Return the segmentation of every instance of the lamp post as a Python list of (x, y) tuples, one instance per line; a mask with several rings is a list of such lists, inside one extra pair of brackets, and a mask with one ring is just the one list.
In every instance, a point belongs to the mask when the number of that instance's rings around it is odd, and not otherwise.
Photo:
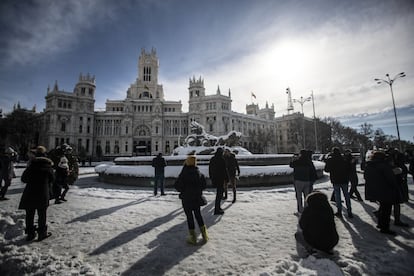
[(318, 146), (317, 129), (316, 118), (315, 111), (314, 98), (313, 89), (311, 92), (311, 96), (313, 108), (314, 125), (315, 141), (315, 152), (318, 152)]
[(296, 102), (301, 104), (301, 109), (303, 118), (302, 119), (302, 130), (303, 144), (303, 148), (304, 150), (306, 146), (305, 143), (305, 133), (304, 118), (303, 107), (304, 103), (311, 100), (311, 97), (303, 98), (301, 95), (300, 99), (293, 99), (293, 102)]
[(293, 99), (293, 102), (296, 102), (301, 104), (301, 109), (303, 115), (303, 107), (304, 103), (311, 100), (311, 97), (303, 98), (301, 95), (300, 100), (298, 99)]
[(388, 79), (381, 79), (375, 78), (374, 80), (379, 84), (383, 83), (387, 83), (390, 87), (391, 94), (392, 98), (394, 114), (395, 118), (397, 132), (399, 147), (400, 151), (402, 150), (401, 145), (400, 135), (399, 131), (399, 127), (398, 123), (396, 110), (395, 106), (395, 102), (393, 93), (393, 89), (392, 86), (395, 80), (399, 78), (404, 77), (406, 76), (404, 72), (401, 72), (393, 77), (392, 80), (387, 72), (386, 77)]

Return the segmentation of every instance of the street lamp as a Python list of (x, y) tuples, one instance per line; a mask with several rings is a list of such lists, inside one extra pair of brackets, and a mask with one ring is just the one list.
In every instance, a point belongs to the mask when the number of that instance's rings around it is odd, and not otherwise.
[(301, 95), (300, 100), (298, 99), (293, 99), (293, 102), (296, 102), (301, 104), (301, 109), (303, 115), (303, 107), (304, 103), (311, 100), (311, 97), (303, 98)]
[(395, 80), (399, 78), (404, 77), (406, 76), (404, 72), (401, 72), (393, 77), (392, 79), (390, 78), (388, 72), (386, 75), (386, 81), (385, 79), (381, 79), (375, 78), (374, 80), (379, 84), (383, 83), (387, 83), (390, 87), (391, 94), (392, 98), (394, 114), (395, 118), (398, 139), (400, 150), (401, 152), (401, 142), (400, 138), (399, 127), (398, 123), (396, 110), (395, 106), (395, 102), (393, 92), (392, 86)]
[(300, 99), (293, 99), (293, 102), (297, 102), (301, 104), (302, 116), (303, 114), (302, 123), (302, 128), (303, 144), (303, 148), (304, 150), (306, 146), (305, 143), (305, 133), (304, 118), (303, 107), (304, 103), (311, 100), (311, 97), (303, 98), (301, 95)]
[(318, 152), (318, 146), (317, 129), (316, 120), (315, 111), (314, 98), (313, 89), (311, 92), (311, 96), (313, 108), (314, 125), (315, 141), (315, 152)]

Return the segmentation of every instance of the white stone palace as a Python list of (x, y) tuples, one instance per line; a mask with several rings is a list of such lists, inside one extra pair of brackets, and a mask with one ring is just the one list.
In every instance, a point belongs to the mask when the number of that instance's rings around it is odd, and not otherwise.
[(306, 143), (312, 150), (315, 137), (313, 133), (313, 120), (305, 117), (300, 112), (276, 118), (273, 104), (260, 110), (257, 104), (246, 104), (246, 114), (232, 111), (232, 99), (230, 90), (224, 96), (218, 88), (215, 94), (206, 95), (203, 78), (190, 78), (188, 92), (189, 112), (182, 112), (182, 102), (166, 100), (163, 87), (158, 81), (159, 62), (155, 49), (148, 52), (142, 49), (138, 62), (138, 75), (136, 81), (126, 90), (126, 98), (121, 100), (107, 100), (105, 111), (97, 111), (94, 107), (96, 89), (95, 76), (81, 74), (73, 92), (67, 92), (59, 89), (57, 81), (52, 89), (47, 90), (45, 111), (41, 113), (42, 126), (39, 142), (50, 149), (65, 143), (73, 145), (78, 152), (83, 151), (87, 156), (111, 159), (120, 156), (151, 155), (161, 152), (166, 155), (171, 154), (174, 148), (180, 145), (188, 134), (191, 121), (195, 121), (203, 125), (208, 133), (219, 136), (234, 130), (242, 133), (241, 145), (252, 152), (269, 153), (277, 153), (296, 152), (303, 147), (301, 132), (306, 128)]

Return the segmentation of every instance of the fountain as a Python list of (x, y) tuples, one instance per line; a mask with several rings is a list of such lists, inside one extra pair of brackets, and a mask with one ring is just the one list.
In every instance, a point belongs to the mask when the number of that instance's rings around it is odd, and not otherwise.
[[(165, 187), (172, 187), (181, 170), (182, 166), (187, 155), (192, 154), (197, 155), (197, 163), (201, 171), (207, 178), (209, 184), (208, 173), (208, 167), (209, 161), (218, 147), (227, 148), (235, 153), (240, 167), (241, 173), (238, 182), (238, 187), (265, 186), (272, 186), (293, 183), (293, 170), (288, 166), (293, 154), (253, 154), (238, 144), (242, 134), (236, 131), (231, 131), (226, 135), (218, 137), (208, 134), (202, 125), (194, 121), (190, 125), (191, 134), (186, 137), (182, 146), (176, 148), (171, 156), (164, 156), (167, 163), (165, 170)], [(94, 169), (99, 175), (100, 181), (108, 183), (148, 187), (153, 183), (154, 170), (151, 165), (154, 156), (138, 156), (134, 157), (119, 157), (114, 160), (115, 165), (99, 165)], [(318, 178), (323, 175), (324, 162), (313, 161), (317, 170)]]

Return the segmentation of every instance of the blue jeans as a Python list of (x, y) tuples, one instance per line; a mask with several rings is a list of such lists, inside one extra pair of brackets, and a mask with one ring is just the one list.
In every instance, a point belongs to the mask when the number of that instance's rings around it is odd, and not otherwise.
[(352, 212), (351, 207), (350, 197), (348, 191), (348, 183), (343, 183), (345, 184), (335, 184), (333, 185), (334, 189), (335, 199), (337, 207), (338, 213), (342, 213), (341, 194), (341, 189), (344, 196), (346, 205), (348, 213)]
[[(296, 195), (297, 203), (297, 211), (300, 213), (302, 213), (304, 208), (303, 201), (304, 198), (305, 205), (306, 207), (306, 198), (310, 192), (311, 184), (311, 182), (310, 181), (306, 181), (294, 180), (294, 186)], [(302, 197), (303, 194), (303, 199)]]
[(162, 196), (164, 193), (164, 174), (156, 174), (154, 178), (154, 195), (158, 194), (157, 193), (158, 185), (159, 185)]

